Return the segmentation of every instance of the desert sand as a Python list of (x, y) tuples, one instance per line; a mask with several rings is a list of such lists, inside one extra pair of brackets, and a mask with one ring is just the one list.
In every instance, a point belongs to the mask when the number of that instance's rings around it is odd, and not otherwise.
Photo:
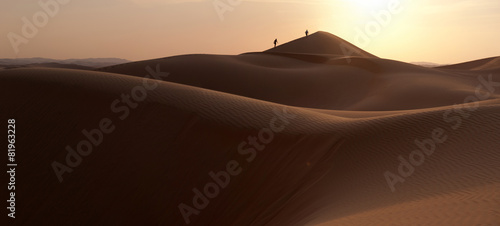
[[(436, 68), (426, 68), (394, 60), (378, 58), (329, 33), (319, 32), (269, 50), (238, 55), (185, 55), (128, 63), (91, 70), (34, 67), (0, 70), (2, 119), (15, 118), (16, 124), (18, 195), (15, 225), (322, 225), (500, 225), (500, 57), (496, 57)], [(355, 49), (353, 56), (345, 56), (340, 45)], [(66, 166), (71, 172), (56, 173), (55, 164)], [(219, 176), (219, 182), (211, 175), (211, 171)]]

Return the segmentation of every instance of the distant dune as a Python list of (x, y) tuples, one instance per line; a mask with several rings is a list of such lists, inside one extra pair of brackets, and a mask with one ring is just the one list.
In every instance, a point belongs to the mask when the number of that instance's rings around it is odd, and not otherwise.
[(51, 63), (34, 63), (32, 64), (18, 65), (2, 66), (3, 69), (25, 68), (61, 68), (72, 69), (89, 70), (93, 70), (96, 68), (92, 67), (84, 66), (76, 64), (71, 64)]
[(491, 70), (495, 69), (496, 70), (500, 70), (500, 56), (496, 57), (492, 57), (478, 60), (461, 63), (457, 64), (449, 65), (439, 67), (437, 68), (445, 69), (466, 70)]
[(418, 65), (420, 66), (432, 68), (435, 67), (444, 66), (446, 66), (441, 64), (429, 62), (409, 62), (412, 64)]
[(81, 66), (88, 68), (96, 68), (126, 63), (130, 61), (122, 59), (116, 58), (99, 58), (77, 59), (72, 59), (60, 60), (45, 58), (16, 58), (14, 59), (0, 59), (0, 66), (12, 67), (40, 65), (43, 67), (51, 67), (53, 66), (57, 68), (67, 68), (82, 69), (74, 66), (74, 65)]
[[(56, 68), (25, 68), (0, 70), (0, 88), (8, 94), (1, 97), (3, 118), (15, 118), (19, 158), (18, 175), (23, 186), (19, 186), (19, 216), (14, 225), (247, 225), (496, 225), (500, 224), (500, 95), (500, 76), (497, 57), (469, 65), (428, 68), (402, 62), (380, 58), (361, 50), (350, 56), (344, 56), (338, 46), (357, 47), (331, 34), (319, 32), (263, 52), (237, 55), (185, 55), (129, 63), (99, 68), (94, 71)], [(57, 176), (53, 167), (56, 161), (72, 171)]]

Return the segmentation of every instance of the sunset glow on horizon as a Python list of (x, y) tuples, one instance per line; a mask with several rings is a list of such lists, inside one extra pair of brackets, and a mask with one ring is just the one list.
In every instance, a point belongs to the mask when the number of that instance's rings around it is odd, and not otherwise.
[[(185, 54), (203, 53), (212, 54), (236, 54), (263, 51), (272, 47), (272, 42), (276, 37), (280, 44), (302, 37), (307, 28), (310, 33), (325, 31), (334, 34), (379, 57), (409, 62), (424, 61), (445, 64), (456, 63), (500, 55), (500, 46), (498, 42), (500, 35), (500, 0), (442, 0), (438, 1), (424, 0), (376, 0), (372, 1), (354, 0), (246, 0), (239, 1), (217, 0), (86, 0), (44, 0), (36, 1), (20, 0), (16, 1), (2, 1), (0, 11), (5, 20), (0, 30), (3, 35), (0, 58), (18, 58), (41, 57), (60, 59), (80, 58), (115, 57), (131, 60), (141, 60)], [(47, 16), (44, 22), (43, 12)], [(57, 2), (57, 7), (50, 3)]]

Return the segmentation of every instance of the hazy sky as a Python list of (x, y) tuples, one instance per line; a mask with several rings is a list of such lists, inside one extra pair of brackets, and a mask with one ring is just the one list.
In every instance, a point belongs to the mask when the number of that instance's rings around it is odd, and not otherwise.
[[(233, 54), (264, 50), (272, 47), (272, 41), (276, 38), (282, 43), (301, 37), (307, 28), (311, 32), (323, 30), (334, 34), (380, 57), (406, 61), (424, 61), (440, 63), (453, 63), (500, 55), (500, 0), (391, 0), (400, 3), (394, 13), (389, 12), (388, 0), (196, 0), (0, 0), (1, 27), (0, 58), (31, 57), (43, 57), (61, 59), (71, 58), (116, 57), (132, 60), (140, 60), (192, 53)], [(55, 3), (59, 9), (52, 4), (48, 8), (51, 15), (47, 15), (40, 3)], [(387, 15), (388, 11), (390, 19), (385, 16), (378, 20), (375, 15)], [(34, 26), (37, 31), (30, 29), (26, 22)], [(11, 42), (18, 48), (17, 54)], [(361, 31), (365, 36), (360, 36)]]

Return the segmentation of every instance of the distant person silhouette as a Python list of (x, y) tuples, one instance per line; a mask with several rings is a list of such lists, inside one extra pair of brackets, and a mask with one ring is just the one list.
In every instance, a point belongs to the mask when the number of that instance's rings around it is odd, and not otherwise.
[(275, 48), (278, 42), (278, 40), (276, 38), (274, 41), (274, 46)]
[(308, 31), (308, 30), (305, 31), (306, 37), (307, 37), (309, 32)]

